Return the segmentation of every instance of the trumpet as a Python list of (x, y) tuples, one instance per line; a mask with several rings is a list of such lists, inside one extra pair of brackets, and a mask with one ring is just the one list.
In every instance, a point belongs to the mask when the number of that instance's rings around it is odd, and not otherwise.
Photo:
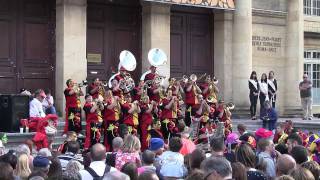
[(76, 86), (80, 88), (83, 87), (87, 86), (88, 84), (87, 80), (83, 80), (81, 83), (77, 83)]

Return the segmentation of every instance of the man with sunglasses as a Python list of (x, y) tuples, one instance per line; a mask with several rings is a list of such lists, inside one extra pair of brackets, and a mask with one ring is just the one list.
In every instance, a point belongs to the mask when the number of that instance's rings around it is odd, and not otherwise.
[(304, 74), (303, 76), (303, 80), (304, 81), (300, 82), (299, 86), (301, 101), (302, 108), (304, 113), (303, 120), (312, 120), (312, 91), (311, 93), (312, 87), (312, 83), (309, 79), (307, 74)]

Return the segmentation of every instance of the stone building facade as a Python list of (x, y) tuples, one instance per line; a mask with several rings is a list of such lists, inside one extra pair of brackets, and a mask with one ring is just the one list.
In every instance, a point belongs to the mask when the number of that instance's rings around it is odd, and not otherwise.
[[(160, 67), (159, 71), (162, 75), (180, 77), (184, 74), (194, 73), (198, 75), (205, 72), (215, 75), (219, 80), (219, 87), (221, 91), (221, 97), (226, 101), (233, 101), (239, 109), (248, 109), (249, 105), (248, 90), (248, 79), (252, 70), (257, 71), (259, 77), (264, 72), (274, 71), (279, 84), (277, 108), (281, 114), (299, 109), (300, 103), (298, 85), (302, 78), (304, 70), (309, 72), (314, 83), (314, 94), (318, 94), (316, 89), (320, 84), (320, 65), (318, 70), (312, 68), (318, 68), (316, 61), (317, 57), (306, 62), (305, 58), (310, 53), (318, 52), (320, 60), (320, 18), (317, 14), (319, 4), (317, 0), (209, 0), (205, 1), (161, 0), (50, 0), (50, 6), (39, 0), (30, 0), (30, 15), (24, 14), (5, 19), (9, 13), (10, 8), (16, 8), (16, 1), (1, 1), (5, 6), (0, 6), (0, 31), (2, 26), (10, 30), (12, 25), (6, 23), (20, 16), (17, 27), (22, 23), (20, 19), (26, 19), (35, 12), (32, 8), (49, 7), (44, 9), (43, 20), (50, 19), (53, 28), (44, 31), (55, 36), (49, 40), (37, 42), (37, 26), (32, 26), (35, 34), (23, 47), (33, 43), (39, 44), (24, 51), (36, 57), (42, 57), (36, 53), (42, 48), (54, 44), (54, 48), (50, 49), (48, 57), (53, 61), (42, 63), (46, 58), (39, 58), (34, 63), (42, 64), (41, 68), (47, 70), (46, 76), (35, 73), (28, 82), (13, 78), (16, 85), (10, 88), (4, 87), (0, 88), (2, 92), (13, 93), (23, 86), (32, 90), (38, 87), (50, 87), (54, 93), (57, 107), (60, 112), (64, 111), (64, 97), (63, 92), (66, 80), (71, 78), (79, 82), (84, 79), (98, 77), (106, 81), (110, 75), (110, 67), (117, 66), (119, 52), (124, 49), (128, 49), (136, 56), (138, 65), (133, 75), (136, 79), (150, 67), (146, 56), (150, 49), (155, 47), (163, 49), (169, 58), (168, 63)], [(10, 49), (19, 49), (19, 45), (9, 43), (10, 41), (0, 34), (0, 38), (7, 40), (8, 46), (0, 45), (0, 67), (11, 67), (7, 74), (3, 74), (0, 79), (1, 85), (10, 82), (9, 73), (18, 71), (17, 66), (26, 69), (28, 58), (22, 58), (21, 63), (15, 66), (7, 62), (15, 58)], [(11, 32), (2, 30), (3, 34)], [(20, 6), (28, 5), (27, 1)], [(318, 100), (314, 100), (316, 108)], [(35, 19), (34, 24), (40, 24)], [(34, 72), (43, 71), (33, 69)]]

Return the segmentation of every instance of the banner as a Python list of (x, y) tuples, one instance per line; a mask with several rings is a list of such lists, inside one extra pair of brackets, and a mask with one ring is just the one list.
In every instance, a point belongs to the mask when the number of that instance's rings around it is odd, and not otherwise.
[(235, 7), (234, 0), (144, 0), (146, 1), (163, 3), (181, 5), (192, 6), (209, 8), (226, 9), (234, 10)]

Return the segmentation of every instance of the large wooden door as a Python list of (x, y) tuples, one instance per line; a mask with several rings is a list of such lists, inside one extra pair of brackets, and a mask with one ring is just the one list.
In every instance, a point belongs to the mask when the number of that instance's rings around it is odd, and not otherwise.
[(54, 49), (55, 45), (54, 40), (55, 12), (54, 8), (55, 2), (54, 0), (22, 0), (0, 0), (0, 93), (17, 93), (22, 87), (33, 91), (39, 88), (46, 88), (54, 90)]
[(136, 80), (140, 74), (141, 68), (140, 58), (141, 44), (141, 9), (138, 0), (127, 1), (123, 1), (123, 3), (114, 3), (98, 0), (92, 0), (88, 1), (87, 39), (87, 45), (88, 73), (87, 75), (90, 80), (96, 77), (107, 81), (112, 74), (112, 69), (117, 70), (119, 59), (119, 55), (122, 50), (128, 50), (132, 52), (136, 58), (137, 62), (137, 67), (135, 71), (131, 73)]
[(198, 75), (203, 73), (212, 74), (214, 70), (213, 63), (213, 29), (212, 22), (213, 16), (212, 12), (205, 9), (200, 9), (194, 8), (196, 11), (184, 8), (174, 6), (173, 5), (171, 15), (170, 57), (171, 62), (170, 67), (171, 72), (170, 73), (172, 77), (182, 77), (182, 75), (189, 75), (193, 73)]

